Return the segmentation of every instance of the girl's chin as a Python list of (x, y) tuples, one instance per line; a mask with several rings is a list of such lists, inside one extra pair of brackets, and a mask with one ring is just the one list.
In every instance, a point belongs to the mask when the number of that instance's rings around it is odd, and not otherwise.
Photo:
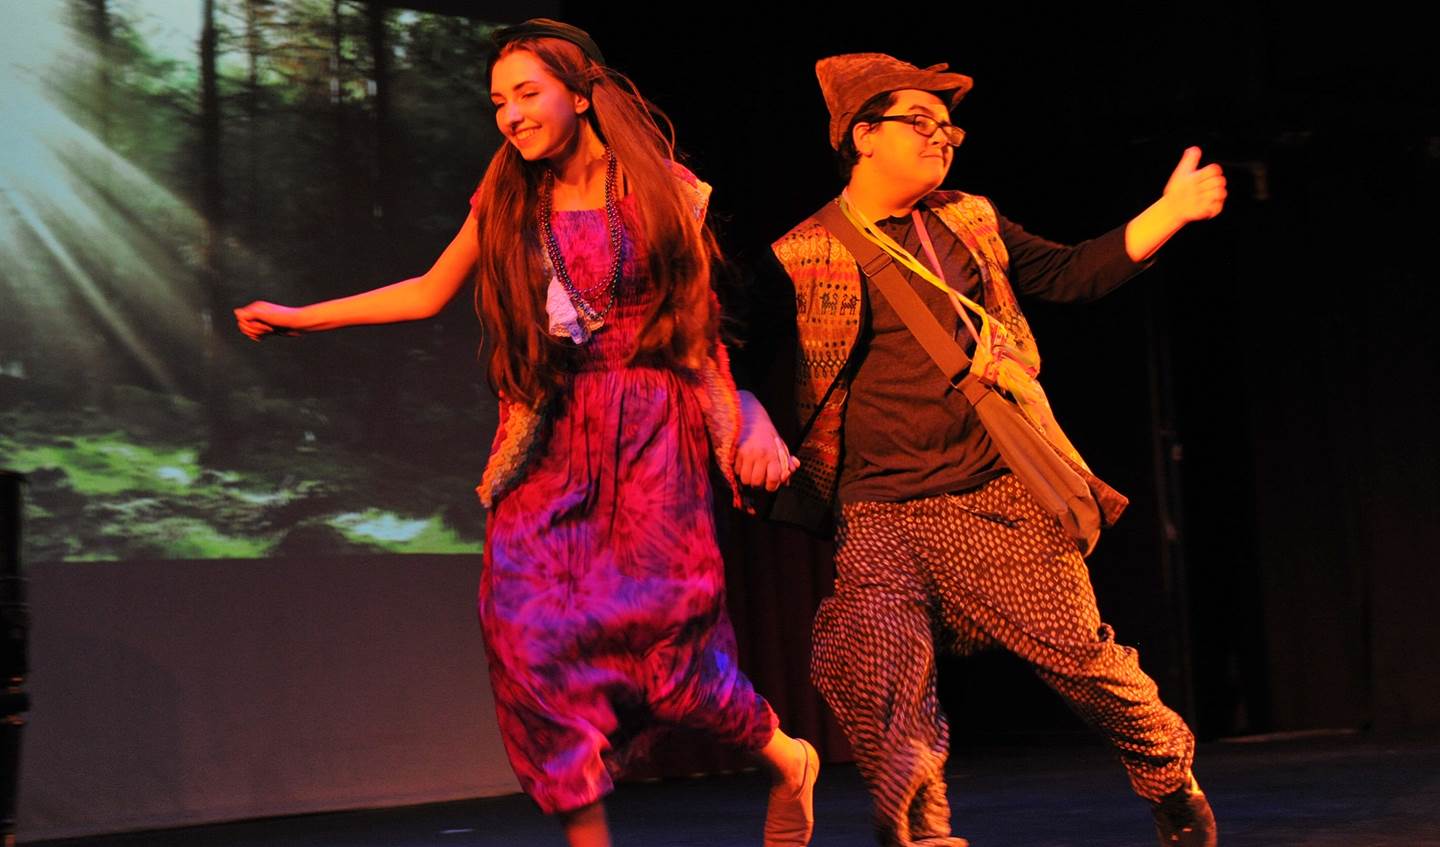
[(534, 142), (539, 140), (533, 136), (529, 138), (521, 140), (509, 139), (509, 142), (526, 161), (534, 161), (544, 157), (545, 149), (543, 145)]

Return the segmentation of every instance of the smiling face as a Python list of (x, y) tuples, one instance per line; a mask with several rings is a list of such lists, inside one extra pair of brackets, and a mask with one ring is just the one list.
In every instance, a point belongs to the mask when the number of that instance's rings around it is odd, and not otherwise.
[[(953, 148), (946, 143), (943, 133), (937, 132), (928, 137), (920, 135), (910, 124), (897, 121), (885, 121), (871, 124), (857, 123), (852, 129), (854, 144), (859, 155), (856, 168), (868, 171), (866, 175), (913, 192), (918, 196), (933, 190), (943, 182), (953, 159)], [(949, 123), (949, 113), (944, 101), (930, 92), (908, 89), (895, 92), (894, 100), (885, 112), (887, 116), (918, 114), (926, 115), (941, 123)]]
[(553, 158), (572, 148), (578, 140), (581, 117), (591, 107), (588, 99), (571, 91), (551, 73), (535, 54), (527, 50), (514, 50), (498, 58), (491, 68), (491, 98), (496, 110), (497, 126), (509, 143), (513, 144), (525, 160), (533, 161)]

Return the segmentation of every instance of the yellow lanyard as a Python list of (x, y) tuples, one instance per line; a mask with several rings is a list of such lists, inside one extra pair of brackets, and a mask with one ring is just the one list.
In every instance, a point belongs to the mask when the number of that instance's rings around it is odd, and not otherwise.
[(847, 218), (866, 238), (879, 247), (904, 267), (948, 295), (953, 301), (957, 301), (975, 312), (984, 322), (988, 322), (989, 317), (981, 306), (952, 288), (943, 280), (885, 233), (860, 217), (852, 208), (846, 195), (842, 192), (838, 205)]

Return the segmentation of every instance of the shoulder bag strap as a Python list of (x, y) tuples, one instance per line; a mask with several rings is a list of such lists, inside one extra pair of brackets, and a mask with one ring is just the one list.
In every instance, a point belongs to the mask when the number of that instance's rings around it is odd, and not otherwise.
[(962, 391), (973, 404), (988, 389), (980, 381), (969, 374), (971, 360), (960, 345), (948, 334), (914, 289), (904, 278), (890, 256), (856, 229), (845, 216), (836, 203), (830, 202), (813, 216), (845, 246), (859, 264), (863, 273), (875, 282), (876, 286), (931, 358), (951, 386)]

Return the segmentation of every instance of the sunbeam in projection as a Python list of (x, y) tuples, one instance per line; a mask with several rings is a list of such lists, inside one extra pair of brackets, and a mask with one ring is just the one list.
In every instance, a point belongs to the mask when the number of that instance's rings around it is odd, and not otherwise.
[[(170, 393), (182, 393), (172, 350), (199, 347), (205, 305), (197, 295), (196, 247), (206, 235), (202, 221), (186, 204), (105, 145), (92, 130), (72, 119), (60, 105), (94, 104), (103, 73), (99, 51), (65, 25), (62, 5), (26, 4), (25, 14), (9, 14), (3, 37), (7, 68), (0, 82), (0, 256), (7, 280), (0, 362), (6, 373), (70, 385), (130, 379)], [(110, 121), (111, 115), (91, 115), (98, 126)]]
[[(31, 481), (26, 537), (29, 560), (247, 557), (368, 552), (472, 552), (480, 549), (481, 520), (470, 496), (479, 468), (458, 467), (445, 445), (466, 439), (480, 398), (469, 381), (435, 373), (434, 361), (473, 362), (473, 333), (461, 343), (441, 325), (397, 338), (389, 350), (360, 334), (294, 344), (252, 345), (234, 332), (228, 310), (256, 296), (298, 303), (333, 295), (335, 281), (367, 280), (377, 241), (428, 234), (378, 219), (401, 153), (462, 163), (477, 139), (451, 127), (454, 101), (471, 99), (483, 67), (484, 25), (431, 15), (379, 11), (353, 0), (319, 4), (305, 0), (0, 0), (0, 466), (24, 472)], [(422, 65), (437, 56), (458, 57), (471, 76), (450, 78)], [(462, 209), (474, 171), (454, 178), (447, 200)], [(411, 126), (376, 105), (382, 84), (393, 107)], [(336, 247), (338, 231), (358, 247)], [(429, 212), (420, 195), (405, 200)], [(404, 150), (417, 137), (429, 147)]]

